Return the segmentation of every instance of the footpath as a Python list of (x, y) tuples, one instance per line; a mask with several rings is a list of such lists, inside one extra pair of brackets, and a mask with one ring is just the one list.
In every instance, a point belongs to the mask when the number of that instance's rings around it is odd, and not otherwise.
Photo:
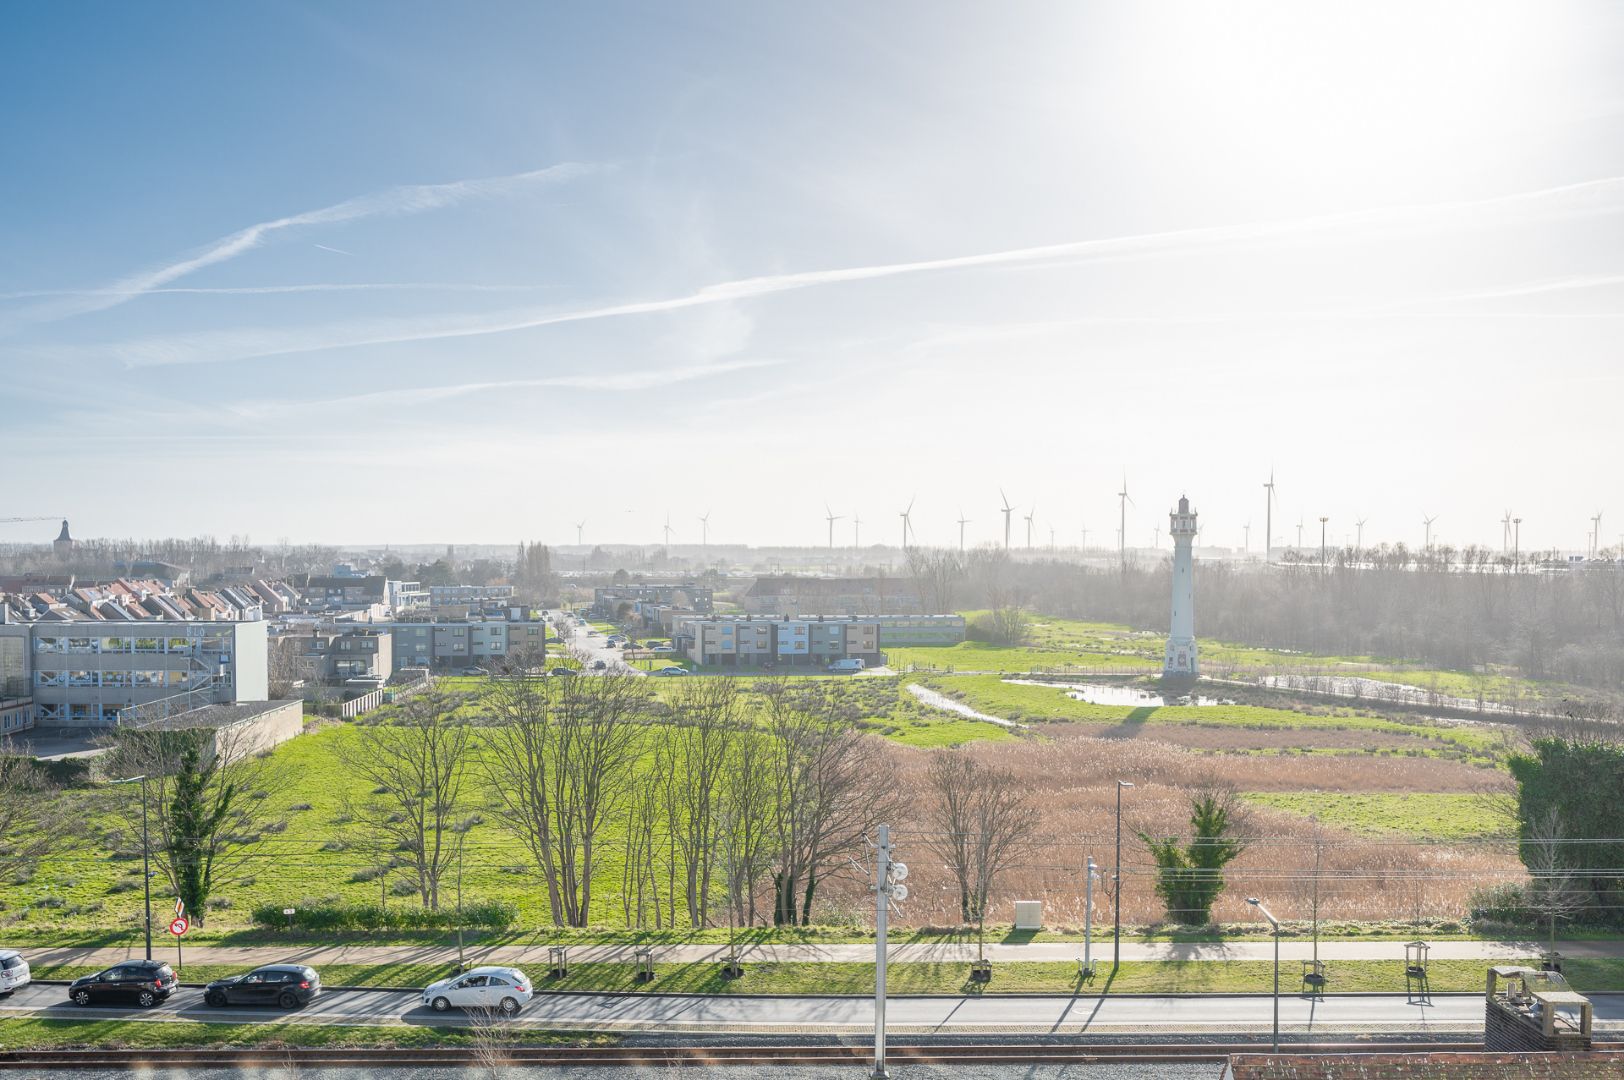
[[(442, 945), (303, 944), (258, 946), (186, 946), (187, 963), (249, 966), (292, 961), (312, 964), (369, 966), (444, 963), (454, 947)], [(1270, 940), (1221, 943), (1122, 943), (1121, 956), (1124, 962), (1211, 962), (1272, 960), (1275, 946)], [(746, 944), (739, 949), (742, 960), (757, 963), (866, 963), (874, 961), (873, 944)], [(1545, 947), (1540, 941), (1442, 941), (1430, 943), (1430, 960), (1506, 961), (1538, 957)], [(26, 955), (32, 965), (101, 967), (145, 955), (140, 941), (127, 946), (28, 949)], [(984, 954), (993, 962), (1073, 962), (1083, 954), (1082, 942), (987, 943)], [(891, 963), (953, 963), (973, 961), (979, 953), (974, 942), (897, 943), (887, 952)], [(1404, 960), (1404, 944), (1396, 941), (1320, 941), (1319, 960)], [(465, 951), (471, 963), (543, 966), (548, 962), (548, 943), (471, 946)], [(700, 964), (723, 961), (729, 951), (724, 943), (651, 945), (656, 963)], [(639, 944), (570, 945), (570, 963), (634, 963)], [(1564, 958), (1624, 958), (1624, 940), (1558, 942)], [(1313, 943), (1293, 940), (1280, 943), (1280, 960), (1293, 964), (1313, 957)], [(1111, 959), (1111, 941), (1095, 940), (1092, 953), (1096, 963)], [(154, 944), (154, 955), (171, 955), (174, 941), (166, 935)]]

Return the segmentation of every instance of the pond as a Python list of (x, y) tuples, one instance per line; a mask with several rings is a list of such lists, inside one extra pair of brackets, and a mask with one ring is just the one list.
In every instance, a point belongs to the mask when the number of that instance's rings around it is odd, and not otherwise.
[(1174, 696), (1170, 698), (1155, 692), (1128, 685), (1087, 683), (1060, 683), (1041, 680), (1009, 679), (1003, 681), (1013, 684), (1048, 687), (1063, 690), (1068, 697), (1091, 704), (1132, 707), (1159, 707), (1164, 705), (1201, 706), (1234, 705), (1234, 700), (1194, 695)]

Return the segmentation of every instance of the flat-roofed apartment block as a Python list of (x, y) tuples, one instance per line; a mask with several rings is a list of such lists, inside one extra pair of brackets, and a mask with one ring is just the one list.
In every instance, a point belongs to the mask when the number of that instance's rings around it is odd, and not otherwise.
[(96, 728), (116, 725), (121, 711), (171, 698), (178, 709), (267, 699), (267, 627), (263, 620), (232, 622), (151, 622), (140, 624), (115, 624), (82, 622), (0, 623), (0, 654), (13, 655), (21, 643), (27, 687), (32, 697), (32, 723), (39, 728)]
[(897, 615), (880, 617), (875, 620), (879, 633), (879, 648), (949, 646), (962, 643), (966, 636), (966, 621), (962, 615)]
[(757, 666), (769, 663), (795, 665), (826, 665), (837, 660), (858, 658), (872, 664), (882, 662), (879, 644), (879, 620), (873, 618), (715, 617), (690, 616), (678, 619), (672, 641), (678, 652), (701, 665)]
[(491, 619), (450, 622), (395, 622), (388, 626), (393, 635), (393, 662), (395, 671), (410, 667), (426, 667), (436, 672), (454, 671), (471, 667), (484, 667), (513, 655), (535, 654), (545, 648), (545, 624)]

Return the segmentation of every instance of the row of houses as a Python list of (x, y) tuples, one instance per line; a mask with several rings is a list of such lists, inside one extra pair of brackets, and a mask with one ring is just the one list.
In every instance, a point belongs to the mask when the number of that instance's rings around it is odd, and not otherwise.
[(291, 610), (298, 602), (298, 594), (282, 582), (259, 580), (210, 588), (174, 587), (160, 580), (120, 578), (101, 582), (80, 582), (71, 577), (26, 577), (0, 579), (0, 622), (96, 622), (129, 623), (172, 621), (235, 621), (259, 619), (268, 613)]
[(886, 648), (956, 644), (965, 640), (965, 619), (954, 615), (828, 616), (687, 616), (675, 620), (672, 643), (677, 652), (699, 665), (745, 666), (770, 664), (825, 665), (842, 660), (861, 660), (869, 667), (883, 663)]

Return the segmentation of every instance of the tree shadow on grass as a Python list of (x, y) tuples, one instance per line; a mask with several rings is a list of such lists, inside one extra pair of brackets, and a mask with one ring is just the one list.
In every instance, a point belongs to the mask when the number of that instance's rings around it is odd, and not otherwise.
[(1118, 724), (1101, 730), (1098, 734), (1100, 738), (1134, 738), (1142, 734), (1143, 727), (1157, 710), (1159, 706), (1140, 706), (1132, 709)]

